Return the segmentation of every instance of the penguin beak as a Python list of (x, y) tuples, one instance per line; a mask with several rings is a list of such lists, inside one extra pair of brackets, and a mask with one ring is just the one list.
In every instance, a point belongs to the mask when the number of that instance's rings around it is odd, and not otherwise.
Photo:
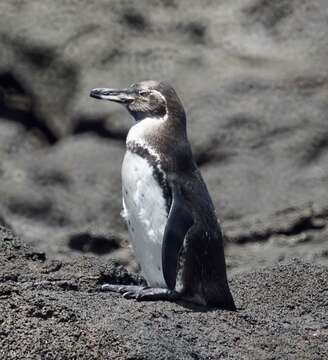
[(115, 102), (125, 104), (130, 102), (134, 100), (135, 98), (131, 92), (130, 92), (126, 89), (119, 90), (115, 89), (103, 88), (95, 88), (90, 92), (90, 96), (97, 99), (101, 99)]

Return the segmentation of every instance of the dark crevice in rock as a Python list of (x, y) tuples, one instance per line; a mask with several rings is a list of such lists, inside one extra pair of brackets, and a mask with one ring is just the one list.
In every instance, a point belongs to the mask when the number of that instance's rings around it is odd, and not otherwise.
[(58, 169), (50, 169), (46, 171), (45, 172), (42, 168), (43, 171), (36, 171), (36, 172), (32, 174), (34, 182), (41, 186), (60, 186), (65, 188), (69, 187), (71, 183), (71, 179), (63, 172)]
[(302, 165), (306, 165), (319, 159), (323, 154), (327, 153), (328, 149), (328, 132), (327, 130), (325, 131), (321, 131), (323, 132), (319, 135), (313, 138), (313, 139), (306, 147), (306, 152), (304, 152), (304, 154), (301, 159), (301, 163)]
[(242, 224), (238, 223), (237, 229), (229, 229), (229, 225), (225, 230), (225, 237), (228, 242), (242, 244), (252, 242), (262, 242), (267, 241), (270, 237), (282, 235), (292, 237), (314, 231), (319, 231), (326, 227), (328, 219), (327, 218), (328, 216), (325, 209), (320, 210), (315, 212), (310, 206), (310, 208), (300, 209), (291, 208), (275, 214), (272, 219), (262, 219), (254, 223), (247, 224), (247, 223)]
[(142, 12), (134, 8), (129, 8), (127, 9), (126, 9), (122, 16), (122, 22), (128, 26), (130, 28), (134, 30), (141, 31), (142, 31), (146, 30), (149, 26), (148, 22), (147, 21)]
[(21, 124), (28, 130), (34, 129), (39, 131), (42, 134), (49, 144), (53, 144), (57, 142), (58, 139), (51, 129), (47, 127), (45, 119), (43, 119), (35, 112), (35, 101), (33, 96), (12, 72), (4, 72), (0, 74), (0, 116), (7, 119)]
[(211, 141), (209, 145), (205, 148), (199, 149), (194, 153), (194, 157), (196, 164), (200, 167), (214, 162), (217, 163), (225, 162), (226, 161), (231, 157), (235, 155), (233, 151), (229, 150), (228, 150), (223, 146), (220, 145), (218, 141), (215, 139)]
[(197, 166), (202, 167), (200, 166), (206, 165), (212, 162), (216, 159), (217, 154), (218, 142), (216, 139), (211, 140), (207, 146), (197, 149), (194, 153), (194, 158), (197, 165)]
[(293, 2), (289, 0), (278, 0), (274, 1), (266, 0), (257, 0), (250, 6), (244, 9), (244, 13), (249, 16), (254, 20), (262, 24), (265, 28), (270, 29), (275, 28), (278, 24), (289, 16), (293, 13)]
[(11, 213), (17, 215), (35, 219), (44, 219), (48, 217), (52, 210), (53, 205), (50, 199), (44, 197), (36, 198), (38, 197), (32, 198), (22, 198), (16, 197), (18, 198), (12, 198), (10, 203), (9, 203), (8, 207)]
[(55, 52), (49, 47), (38, 46), (34, 46), (32, 47), (28, 47), (24, 48), (24, 53), (25, 57), (29, 59), (29, 62), (34, 64), (35, 67), (47, 69), (49, 66), (52, 62), (55, 56)]
[(206, 29), (207, 31), (206, 25), (198, 21), (193, 21), (186, 24), (179, 23), (176, 27), (177, 31), (178, 31), (187, 35), (192, 43), (195, 44), (205, 44), (206, 42)]
[(161, 2), (165, 8), (166, 7), (176, 8), (178, 7), (176, 2), (173, 0), (161, 0)]
[(90, 118), (86, 119), (84, 118), (80, 118), (75, 121), (75, 126), (73, 130), (73, 134), (93, 133), (101, 137), (120, 141), (125, 142), (126, 136), (126, 131), (109, 129), (106, 125), (106, 119), (102, 118)]
[(120, 247), (119, 240), (115, 238), (111, 237), (98, 236), (87, 233), (82, 233), (80, 234), (76, 234), (71, 236), (68, 242), (68, 245), (71, 249), (80, 251), (85, 253), (90, 252), (100, 255), (112, 252)]
[(110, 49), (109, 51), (105, 49), (102, 57), (101, 60), (102, 65), (107, 65), (108, 63), (111, 64), (119, 62), (126, 53), (121, 49), (119, 48), (113, 48), (115, 49)]
[(200, 167), (209, 163), (213, 161), (213, 156), (211, 156), (211, 154), (207, 152), (200, 152), (196, 154), (195, 153), (194, 157), (197, 165)]

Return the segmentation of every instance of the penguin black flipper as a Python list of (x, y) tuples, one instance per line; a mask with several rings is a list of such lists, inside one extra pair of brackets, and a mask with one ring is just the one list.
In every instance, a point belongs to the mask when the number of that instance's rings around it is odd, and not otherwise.
[(172, 197), (172, 201), (166, 226), (165, 228), (162, 246), (162, 266), (164, 279), (169, 289), (174, 290), (176, 282), (179, 255), (187, 232), (194, 222), (193, 216), (184, 199), (182, 194), (182, 190), (180, 186), (173, 181), (171, 184)]

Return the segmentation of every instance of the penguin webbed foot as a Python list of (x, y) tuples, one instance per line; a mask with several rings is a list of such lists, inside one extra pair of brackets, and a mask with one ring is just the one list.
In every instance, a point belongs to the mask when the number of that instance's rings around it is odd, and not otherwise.
[(116, 292), (122, 294), (124, 298), (129, 299), (135, 299), (138, 301), (144, 301), (165, 300), (175, 300), (178, 298), (178, 294), (174, 291), (164, 288), (154, 288), (146, 286), (130, 285), (105, 284), (103, 284), (100, 288), (101, 292), (102, 291)]

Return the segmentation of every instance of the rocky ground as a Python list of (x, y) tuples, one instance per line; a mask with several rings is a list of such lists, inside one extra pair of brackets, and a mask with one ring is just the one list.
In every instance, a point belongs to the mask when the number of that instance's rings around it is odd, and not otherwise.
[[(22, 358), (27, 354), (44, 359), (72, 357), (139, 358), (169, 357), (169, 350), (177, 352), (170, 357), (180, 358), (319, 358), (323, 353), (327, 304), (323, 301), (326, 288), (328, 257), (328, 169), (328, 67), (327, 0), (269, 0), (201, 1), (190, 0), (120, 1), (7, 0), (0, 3), (0, 223), (20, 237), (31, 255), (19, 248), (11, 248), (3, 238), (1, 258), (1, 301), (6, 310), (0, 321), (3, 357)], [(124, 87), (131, 83), (149, 78), (169, 81), (177, 89), (188, 114), (188, 131), (195, 157), (210, 190), (225, 234), (228, 271), (239, 310), (237, 314), (219, 312), (195, 312), (175, 304), (138, 304), (93, 291), (104, 271), (116, 279), (122, 276), (128, 281), (137, 281), (134, 276), (124, 272), (117, 264), (123, 265), (134, 274), (138, 267), (128, 246), (126, 229), (121, 217), (120, 169), (126, 134), (132, 123), (127, 113), (117, 105), (99, 102), (87, 97), (92, 87)], [(290, 262), (295, 257), (303, 260)]]
[(327, 309), (328, 286), (328, 268), (295, 260), (285, 265), (279, 265), (234, 276), (231, 285), (238, 311), (206, 310), (168, 302), (139, 302), (124, 299), (120, 296), (96, 292), (97, 286), (105, 281), (132, 283), (140, 281), (135, 275), (131, 275), (118, 266), (95, 257), (78, 259), (64, 262), (49, 260), (43, 252), (36, 252), (25, 246), (5, 228), (0, 228), (1, 240), (0, 262), (1, 266), (0, 299), (1, 308), (0, 323), (0, 357), (4, 359), (156, 359), (325, 359), (328, 351), (328, 318)]

